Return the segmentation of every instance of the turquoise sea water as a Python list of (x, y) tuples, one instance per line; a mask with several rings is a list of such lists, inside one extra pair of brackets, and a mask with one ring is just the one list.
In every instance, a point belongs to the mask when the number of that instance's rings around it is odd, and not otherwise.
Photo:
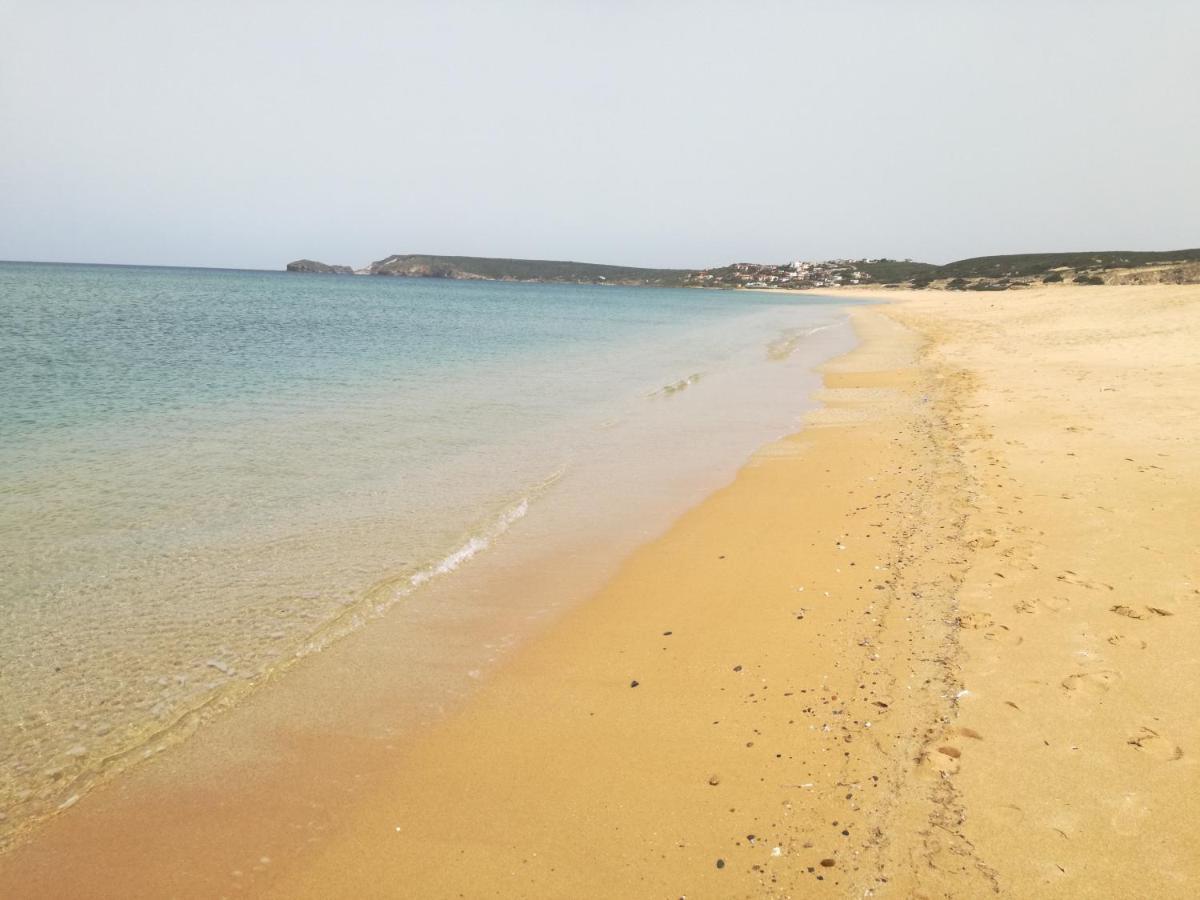
[(234, 701), (279, 666), (358, 626), (505, 540), (551, 548), (571, 532), (635, 528), (646, 512), (694, 501), (696, 488), (728, 475), (761, 443), (795, 428), (816, 383), (811, 367), (852, 343), (840, 304), (822, 298), (706, 291), (291, 275), (262, 272), (0, 263), (0, 773), (0, 831), (72, 803), (105, 769), (133, 760), (200, 709)]

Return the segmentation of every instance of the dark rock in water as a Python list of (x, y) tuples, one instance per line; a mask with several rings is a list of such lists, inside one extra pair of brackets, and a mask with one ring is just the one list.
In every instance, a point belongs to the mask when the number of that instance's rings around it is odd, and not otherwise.
[(350, 266), (331, 265), (308, 259), (302, 259), (287, 263), (286, 271), (313, 274), (353, 274), (353, 270)]

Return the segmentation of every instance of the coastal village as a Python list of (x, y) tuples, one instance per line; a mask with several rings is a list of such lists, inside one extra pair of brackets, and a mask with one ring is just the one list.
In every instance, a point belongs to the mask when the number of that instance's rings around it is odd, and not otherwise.
[(735, 263), (728, 266), (701, 270), (685, 277), (684, 282), (687, 286), (750, 288), (764, 289), (775, 288), (801, 289), (820, 288), (865, 283), (873, 279), (865, 272), (860, 270), (859, 265), (874, 263), (878, 260), (855, 261), (843, 259), (822, 261), (794, 261), (778, 265), (751, 263)]

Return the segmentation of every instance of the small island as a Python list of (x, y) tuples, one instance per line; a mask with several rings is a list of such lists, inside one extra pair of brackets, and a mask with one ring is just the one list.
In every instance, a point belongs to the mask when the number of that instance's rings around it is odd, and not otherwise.
[(342, 265), (332, 265), (308, 259), (302, 259), (289, 262), (286, 266), (286, 272), (292, 272), (310, 274), (326, 274), (351, 275), (355, 273), (351, 267)]

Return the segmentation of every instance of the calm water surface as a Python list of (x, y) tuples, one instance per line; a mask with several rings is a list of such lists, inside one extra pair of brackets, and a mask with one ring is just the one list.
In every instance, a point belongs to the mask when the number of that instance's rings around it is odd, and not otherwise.
[(0, 263), (0, 826), (0, 835), (73, 802), (102, 774), (147, 754), (166, 736), (191, 727), (198, 713), (231, 703), (276, 669), (369, 620), (503, 540), (547, 546), (578, 529), (634, 528), (648, 506), (695, 498), (685, 491), (716, 471), (730, 473), (759, 444), (794, 429), (817, 382), (811, 367), (853, 343), (839, 303), (812, 297), (678, 290), (289, 275), (281, 273)]

